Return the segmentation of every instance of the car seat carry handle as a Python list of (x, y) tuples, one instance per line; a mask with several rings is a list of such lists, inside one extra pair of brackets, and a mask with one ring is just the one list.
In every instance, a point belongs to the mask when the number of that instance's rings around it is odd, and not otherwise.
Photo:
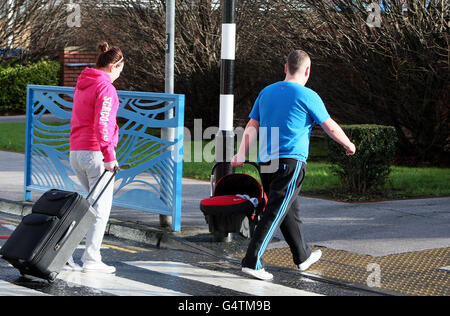
[[(211, 172), (210, 180), (211, 188), (210, 195), (212, 198), (214, 191), (215, 186), (214, 183), (215, 177), (214, 173), (216, 168), (222, 163), (219, 162), (214, 165)], [(247, 160), (243, 163), (245, 164), (249, 164), (255, 167), (260, 175), (260, 167), (257, 163), (250, 161)]]
[[(118, 172), (121, 169), (119, 168), (115, 168), (113, 172), (111, 172), (112, 174), (106, 185), (104, 187), (91, 206), (93, 207), (98, 201), (103, 194), (106, 189), (114, 178), (114, 177)], [(99, 179), (97, 181), (92, 189), (88, 194), (86, 198), (86, 200), (88, 200), (94, 192), (101, 181), (104, 177), (108, 171), (108, 170), (105, 169), (103, 173)]]
[[(249, 164), (255, 167), (258, 171), (259, 172), (260, 172), (260, 168), (258, 164), (254, 162), (246, 160), (244, 163), (245, 164)], [(213, 177), (214, 175), (215, 169), (221, 164), (223, 163), (219, 162), (215, 164), (212, 169), (211, 174)]]

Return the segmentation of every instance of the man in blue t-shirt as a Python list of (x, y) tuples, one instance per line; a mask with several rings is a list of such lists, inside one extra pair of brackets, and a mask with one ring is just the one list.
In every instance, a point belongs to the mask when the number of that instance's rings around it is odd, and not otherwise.
[(275, 231), (279, 227), (292, 252), (294, 262), (300, 271), (305, 271), (313, 264), (319, 260), (322, 254), (320, 250), (312, 252), (303, 237), (298, 198), (305, 173), (306, 163), (308, 157), (311, 129), (315, 123), (319, 124), (329, 136), (344, 147), (347, 155), (353, 155), (356, 150), (355, 146), (348, 138), (336, 122), (331, 119), (323, 102), (318, 94), (305, 86), (309, 78), (311, 66), (311, 60), (307, 53), (297, 49), (291, 53), (285, 66), (286, 77), (284, 81), (272, 84), (261, 91), (250, 114), (250, 120), (245, 130), (239, 151), (233, 158), (231, 164), (234, 167), (242, 166), (251, 146), (255, 141), (259, 131), (260, 137), (259, 161), (261, 169), (261, 178), (264, 190), (268, 198), (267, 205), (251, 239), (246, 255), (242, 261), (243, 272), (262, 280), (269, 280), (273, 278), (272, 274), (265, 271), (261, 259)]

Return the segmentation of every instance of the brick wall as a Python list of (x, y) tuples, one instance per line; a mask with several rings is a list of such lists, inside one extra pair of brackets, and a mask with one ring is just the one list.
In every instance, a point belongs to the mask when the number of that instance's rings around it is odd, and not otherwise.
[(94, 67), (98, 52), (91, 50), (86, 49), (79, 47), (66, 47), (60, 54), (60, 60), (62, 64), (62, 86), (68, 86), (73, 87), (76, 85), (77, 79), (81, 72), (87, 67)]

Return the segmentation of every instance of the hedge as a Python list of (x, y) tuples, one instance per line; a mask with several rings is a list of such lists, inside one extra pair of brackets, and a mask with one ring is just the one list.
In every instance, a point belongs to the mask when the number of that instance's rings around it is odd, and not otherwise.
[(367, 194), (370, 190), (384, 186), (390, 173), (390, 167), (396, 152), (396, 145), (398, 140), (395, 128), (390, 126), (372, 125), (345, 125), (341, 127), (355, 145), (357, 149), (356, 154), (352, 156), (346, 156), (344, 148), (340, 145), (330, 139), (329, 144), (329, 149), (330, 161), (333, 165), (332, 170), (340, 179), (345, 191), (360, 194)]
[(58, 85), (60, 82), (60, 76), (61, 66), (59, 62), (44, 60), (42, 60), (37, 62), (26, 65), (18, 65), (14, 67), (0, 68), (0, 114), (22, 114), (26, 112), (26, 88), (28, 84), (51, 85)]

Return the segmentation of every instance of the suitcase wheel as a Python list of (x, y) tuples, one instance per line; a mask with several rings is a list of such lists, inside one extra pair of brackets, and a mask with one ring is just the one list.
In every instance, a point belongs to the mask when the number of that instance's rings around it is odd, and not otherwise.
[(55, 281), (58, 274), (57, 272), (52, 272), (52, 274), (51, 272), (47, 278), (47, 281), (50, 283), (54, 283), (54, 281)]

